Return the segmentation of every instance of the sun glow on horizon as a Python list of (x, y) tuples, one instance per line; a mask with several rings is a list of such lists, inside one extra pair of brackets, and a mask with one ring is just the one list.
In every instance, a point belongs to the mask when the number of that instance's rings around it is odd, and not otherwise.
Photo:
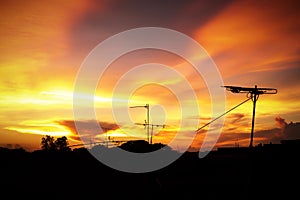
[[(123, 2), (70, 0), (65, 1), (34, 1), (30, 2), (10, 1), (1, 5), (0, 56), (0, 98), (1, 118), (0, 128), (4, 137), (0, 137), (0, 143), (29, 143), (36, 142), (33, 138), (39, 135), (68, 136), (74, 142), (81, 142), (75, 126), (73, 108), (74, 98), (78, 100), (82, 109), (89, 107), (86, 102), (92, 100), (97, 121), (107, 128), (104, 132), (92, 129), (87, 137), (95, 139), (105, 139), (105, 132), (109, 136), (117, 138), (147, 138), (144, 124), (147, 117), (146, 109), (132, 109), (128, 107), (150, 105), (150, 124), (166, 124), (165, 128), (154, 127), (153, 141), (158, 142), (169, 142), (180, 132), (178, 146), (193, 134), (196, 129), (209, 122), (223, 113), (212, 114), (212, 100), (205, 81), (206, 77), (202, 77), (188, 61), (172, 53), (157, 49), (137, 50), (121, 56), (110, 64), (103, 74), (93, 94), (84, 89), (76, 94), (73, 88), (77, 73), (83, 61), (96, 45), (107, 38), (132, 27), (155, 25), (181, 31), (190, 36), (203, 47), (206, 54), (195, 55), (192, 47), (183, 47), (192, 60), (202, 65), (204, 70), (209, 71), (206, 61), (212, 58), (226, 85), (273, 87), (278, 89), (278, 95), (261, 95), (256, 105), (255, 128), (257, 142), (276, 141), (288, 136), (279, 134), (282, 129), (275, 120), (278, 116), (287, 121), (300, 121), (299, 48), (299, 13), (293, 1), (267, 3), (269, 2), (229, 1), (222, 8), (208, 4), (211, 10), (202, 12), (206, 7), (193, 1), (183, 2), (180, 10), (171, 6), (166, 9), (158, 5), (155, 10), (159, 15), (149, 16), (141, 10), (136, 9), (144, 6), (142, 2), (133, 5)], [(218, 145), (231, 146), (238, 140), (241, 145), (248, 145), (253, 105), (250, 101), (224, 116), (225, 122)], [(245, 100), (246, 96), (226, 92), (226, 111)], [(196, 137), (192, 145), (195, 149), (200, 147), (208, 129), (206, 126)], [(85, 116), (77, 122), (87, 126), (91, 125), (90, 116)], [(209, 127), (219, 126), (217, 120)], [(196, 95), (187, 92), (190, 88)], [(144, 85), (131, 91), (137, 85)], [(126, 4), (121, 10), (119, 5)], [(115, 49), (108, 49), (108, 53)], [(176, 89), (178, 93), (172, 92)]]
[(58, 136), (69, 136), (73, 134), (72, 132), (71, 132), (65, 127), (56, 123), (54, 123), (50, 121), (34, 121), (30, 120), (32, 121), (27, 121), (23, 122), (17, 126), (11, 126), (5, 127), (5, 129), (15, 131), (22, 133), (31, 134), (43, 135)]

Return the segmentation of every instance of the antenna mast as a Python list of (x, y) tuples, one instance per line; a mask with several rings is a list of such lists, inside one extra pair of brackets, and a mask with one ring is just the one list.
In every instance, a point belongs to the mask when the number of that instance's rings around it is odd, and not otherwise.
[(266, 94), (275, 94), (277, 93), (277, 89), (271, 88), (258, 88), (256, 84), (254, 88), (243, 87), (233, 86), (222, 86), (224, 87), (229, 91), (233, 93), (247, 93), (247, 97), (251, 99), (253, 102), (253, 103), (252, 122), (250, 138), (250, 142), (249, 147), (251, 148), (253, 147), (253, 143), (254, 129), (255, 117), (256, 103), (259, 97), (259, 95)]
[(149, 119), (150, 115), (149, 104), (144, 105), (146, 106), (132, 106), (129, 108), (137, 108), (142, 107), (147, 109), (147, 122), (146, 120), (145, 126), (147, 126), (147, 139), (149, 144), (149, 126), (150, 124)]

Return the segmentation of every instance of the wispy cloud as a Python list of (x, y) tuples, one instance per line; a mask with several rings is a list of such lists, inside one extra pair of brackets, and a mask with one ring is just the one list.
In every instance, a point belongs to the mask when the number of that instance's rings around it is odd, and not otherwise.
[[(61, 120), (56, 122), (70, 130), (73, 134), (70, 137), (71, 139), (79, 141), (86, 140), (93, 140), (95, 139), (97, 135), (102, 135), (100, 134), (106, 133), (112, 130), (116, 130), (120, 127), (116, 124), (115, 124), (107, 122), (97, 122), (90, 120), (78, 121), (74, 122), (74, 120)], [(99, 126), (102, 130), (102, 132), (100, 132)], [(78, 133), (78, 129), (80, 132), (80, 134)]]

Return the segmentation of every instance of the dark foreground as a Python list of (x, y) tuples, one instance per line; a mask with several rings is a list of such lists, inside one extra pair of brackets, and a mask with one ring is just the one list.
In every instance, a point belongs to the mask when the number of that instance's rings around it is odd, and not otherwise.
[(296, 145), (270, 145), (251, 149), (245, 148), (223, 149), (211, 152), (203, 159), (198, 159), (198, 153), (187, 152), (170, 165), (160, 170), (148, 173), (140, 173), (136, 174), (123, 172), (112, 169), (102, 164), (84, 149), (74, 150), (70, 152), (56, 152), (52, 153), (39, 151), (30, 153), (19, 150), (12, 150), (0, 149), (0, 169), (1, 177), (0, 190), (2, 198), (6, 195), (6, 199), (16, 198), (21, 199), (29, 198), (50, 199), (117, 199), (122, 198), (129, 199), (186, 199), (190, 198), (201, 199), (299, 199), (299, 180), (299, 143)]

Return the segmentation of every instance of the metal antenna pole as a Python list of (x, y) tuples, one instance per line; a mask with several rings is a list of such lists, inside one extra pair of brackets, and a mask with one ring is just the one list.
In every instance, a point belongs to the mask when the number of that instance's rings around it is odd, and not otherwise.
[(148, 143), (152, 144), (153, 138), (153, 127), (155, 126), (156, 127), (160, 127), (165, 128), (166, 125), (164, 123), (163, 125), (157, 124), (148, 124), (146, 121), (146, 119), (144, 124), (142, 123), (134, 123), (137, 125), (142, 125), (146, 127), (147, 125), (148, 127), (151, 126), (151, 127), (150, 142)]
[(153, 134), (153, 128), (154, 126), (159, 127), (160, 127), (164, 128), (166, 125), (153, 124), (149, 124), (151, 125), (151, 131), (150, 140), (150, 144), (152, 144)]
[(259, 95), (257, 91), (257, 86), (256, 84), (253, 92), (251, 95), (253, 103), (253, 107), (252, 120), (252, 125), (251, 129), (250, 142), (249, 147), (252, 148), (253, 146), (253, 142), (254, 130), (255, 118), (256, 102), (258, 98)]
[(147, 112), (147, 125), (148, 123), (147, 130), (147, 134), (148, 144), (149, 142), (149, 136), (150, 138), (149, 133), (149, 127), (150, 123), (149, 119), (150, 115), (149, 104), (146, 104)]
[(145, 126), (147, 126), (147, 140), (149, 144), (149, 128), (150, 122), (149, 121), (150, 115), (149, 104), (144, 105), (146, 106), (132, 106), (129, 108), (134, 108), (143, 107), (147, 109), (147, 122), (146, 120)]
[(150, 144), (152, 144), (153, 130), (153, 126), (155, 125), (151, 124), (151, 133), (150, 140)]

